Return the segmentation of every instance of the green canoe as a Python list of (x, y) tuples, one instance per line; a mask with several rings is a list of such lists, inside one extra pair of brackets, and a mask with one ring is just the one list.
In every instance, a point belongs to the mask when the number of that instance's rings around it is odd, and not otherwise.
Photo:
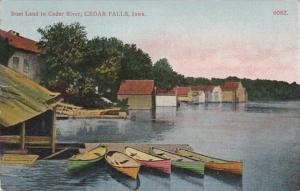
[(103, 158), (107, 151), (107, 148), (105, 147), (100, 146), (95, 148), (90, 150), (90, 151), (73, 156), (67, 160), (67, 168), (70, 173), (74, 173), (82, 169), (90, 166), (101, 160)]
[(204, 163), (201, 161), (197, 161), (184, 157), (178, 155), (174, 153), (160, 149), (151, 147), (149, 150), (149, 154), (162, 158), (171, 160), (171, 163), (174, 167), (186, 170), (193, 172), (197, 174), (204, 175)]

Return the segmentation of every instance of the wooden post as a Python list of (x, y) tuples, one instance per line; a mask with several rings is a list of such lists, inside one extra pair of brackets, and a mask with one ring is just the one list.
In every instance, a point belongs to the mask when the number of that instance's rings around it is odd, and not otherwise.
[(21, 125), (20, 133), (20, 137), (21, 141), (20, 140), (21, 144), (21, 150), (24, 151), (25, 149), (25, 131), (26, 125), (24, 121)]
[(55, 153), (56, 149), (55, 147), (56, 137), (56, 108), (53, 108), (52, 117), (52, 121), (51, 126), (52, 124), (51, 135), (51, 143), (52, 153)]

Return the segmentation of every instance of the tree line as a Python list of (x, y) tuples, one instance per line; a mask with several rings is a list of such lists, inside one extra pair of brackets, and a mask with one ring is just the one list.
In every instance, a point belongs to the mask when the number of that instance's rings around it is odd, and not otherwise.
[[(203, 78), (187, 77), (178, 73), (172, 69), (171, 65), (166, 58), (162, 58), (153, 64), (149, 55), (134, 44), (127, 44), (116, 38), (96, 37), (88, 40), (85, 28), (78, 23), (66, 24), (60, 22), (38, 29), (41, 36), (38, 45), (42, 52), (41, 57), (43, 58), (46, 67), (42, 73), (42, 84), (51, 90), (60, 92), (65, 101), (71, 103), (88, 108), (103, 107), (109, 106), (100, 97), (105, 97), (117, 102), (117, 92), (122, 80), (133, 79), (154, 79), (156, 87), (166, 89), (172, 88), (176, 86), (186, 86), (204, 84), (220, 85), (222, 86), (225, 80), (240, 80), (247, 90), (248, 96), (250, 100), (300, 100), (300, 85), (295, 83), (289, 83), (280, 81), (240, 79), (236, 77), (229, 77), (225, 79), (212, 78), (212, 79)], [(5, 61), (12, 53), (8, 46), (7, 42), (0, 42), (0, 57)]]

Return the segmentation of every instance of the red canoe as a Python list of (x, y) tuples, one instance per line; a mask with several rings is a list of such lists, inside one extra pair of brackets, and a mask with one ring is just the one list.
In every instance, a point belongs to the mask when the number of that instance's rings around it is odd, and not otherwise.
[(125, 149), (125, 153), (129, 156), (138, 161), (141, 165), (146, 167), (153, 168), (157, 169), (164, 173), (169, 174), (171, 173), (171, 160), (168, 160), (153, 156), (138, 150), (133, 148), (127, 147)]

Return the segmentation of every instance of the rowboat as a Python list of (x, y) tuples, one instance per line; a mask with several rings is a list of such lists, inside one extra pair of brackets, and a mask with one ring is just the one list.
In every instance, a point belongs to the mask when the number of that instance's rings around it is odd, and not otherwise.
[(182, 149), (177, 149), (176, 152), (176, 154), (195, 160), (201, 161), (205, 163), (205, 167), (209, 169), (215, 170), (228, 172), (233, 173), (238, 175), (242, 175), (243, 166), (243, 162), (241, 161), (230, 161), (216, 158), (208, 156), (190, 151)]
[(178, 155), (174, 153), (160, 149), (151, 147), (149, 150), (149, 154), (165, 159), (171, 160), (171, 165), (175, 167), (193, 172), (197, 174), (204, 175), (204, 164), (202, 161), (198, 161), (194, 160), (181, 156)]
[(137, 179), (139, 171), (141, 165), (137, 161), (123, 153), (116, 151), (109, 151), (105, 156), (105, 158), (107, 162), (110, 166), (123, 174), (124, 174), (134, 179)]
[(39, 157), (39, 155), (23, 154), (4, 154), (0, 159), (0, 163), (9, 164), (15, 164), (26, 165), (30, 165), (34, 164)]
[(151, 168), (157, 169), (164, 173), (169, 174), (171, 173), (171, 161), (168, 159), (164, 159), (154, 156), (150, 155), (146, 153), (133, 148), (127, 147), (125, 147), (125, 153), (137, 161), (143, 166)]
[(84, 168), (94, 165), (94, 164), (102, 159), (107, 151), (107, 148), (102, 146), (98, 146), (98, 147), (92, 149), (86, 152), (75, 155), (68, 159), (67, 164), (67, 168), (69, 172), (73, 173), (78, 171)]

